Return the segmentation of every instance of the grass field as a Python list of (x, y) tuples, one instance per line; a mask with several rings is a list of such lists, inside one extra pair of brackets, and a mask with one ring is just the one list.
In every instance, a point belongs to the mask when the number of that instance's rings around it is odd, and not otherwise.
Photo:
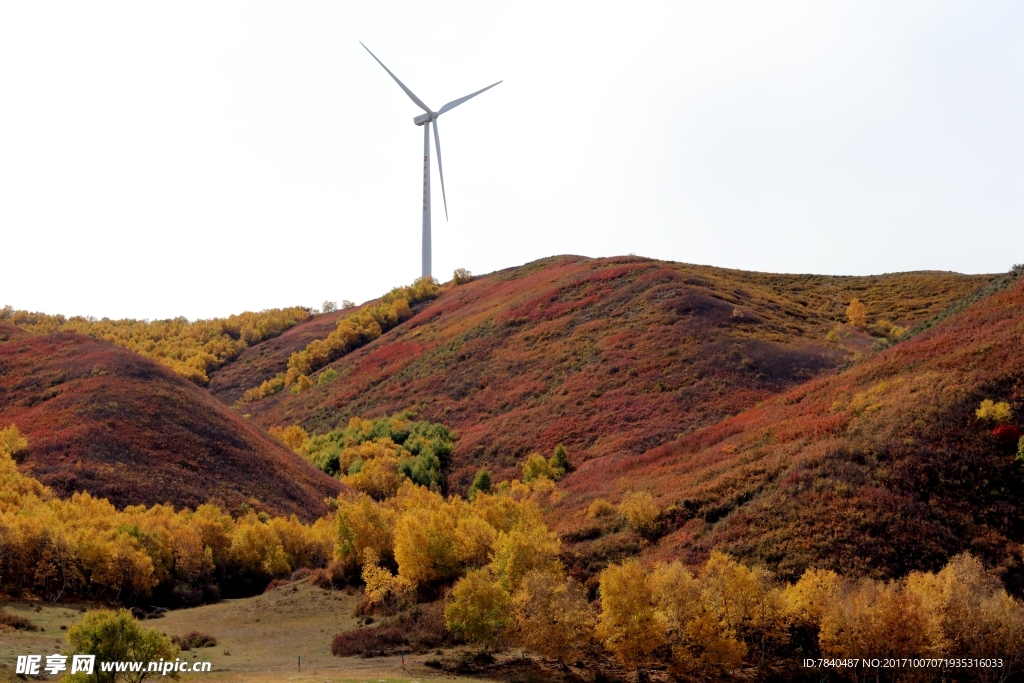
[[(404, 668), (401, 656), (369, 658), (355, 657), (340, 658), (330, 654), (330, 642), (337, 632), (360, 627), (353, 612), (360, 594), (321, 590), (302, 580), (251, 598), (224, 601), (216, 604), (169, 612), (163, 619), (144, 621), (144, 625), (172, 636), (197, 630), (217, 637), (217, 646), (181, 653), (190, 660), (212, 662), (212, 673), (182, 674), (182, 680), (193, 678), (204, 681), (246, 682), (327, 681), (334, 683), (407, 683), (439, 678), (472, 682), (477, 679), (445, 675), (424, 666), (424, 661), (436, 657), (436, 653), (405, 656)], [(0, 606), (6, 612), (29, 619), (40, 631), (0, 631), (0, 680), (4, 683), (22, 680), (13, 672), (17, 655), (67, 653), (66, 631), (60, 628), (73, 626), (82, 616), (81, 607), (93, 609), (100, 605), (74, 603), (55, 605), (38, 602), (0, 600)]]

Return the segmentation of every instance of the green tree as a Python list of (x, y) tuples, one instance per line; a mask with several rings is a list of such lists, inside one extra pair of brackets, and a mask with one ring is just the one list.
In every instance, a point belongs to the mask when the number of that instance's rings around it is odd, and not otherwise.
[[(79, 673), (70, 678), (74, 681), (96, 681), (100, 683), (112, 683), (119, 681), (138, 683), (150, 676), (160, 676), (158, 672), (141, 671), (137, 672), (102, 672), (100, 662), (119, 661), (143, 661), (173, 660), (179, 655), (179, 648), (166, 636), (154, 630), (143, 628), (128, 610), (121, 609), (115, 612), (111, 610), (97, 610), (88, 612), (78, 624), (70, 628), (67, 635), (67, 641), (73, 649), (72, 654), (96, 655), (95, 678)], [(178, 674), (170, 671), (169, 676), (176, 679)]]
[(562, 444), (558, 444), (555, 448), (554, 453), (550, 462), (551, 466), (559, 477), (572, 470), (572, 466), (569, 460), (567, 450)]
[(490, 492), (492, 483), (489, 471), (485, 468), (482, 468), (477, 474), (468, 492), (468, 496), (470, 500), (474, 500), (478, 492), (482, 492), (486, 493)]

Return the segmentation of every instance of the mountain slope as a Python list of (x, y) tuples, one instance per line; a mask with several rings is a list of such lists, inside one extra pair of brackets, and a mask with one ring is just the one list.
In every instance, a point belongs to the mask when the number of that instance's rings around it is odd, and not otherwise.
[(158, 363), (102, 341), (71, 333), (20, 336), (12, 333), (9, 340), (0, 344), (0, 425), (16, 424), (31, 444), (19, 467), (64, 496), (82, 490), (110, 499), (116, 505), (169, 503), (190, 508), (214, 499), (235, 512), (244, 505), (278, 514), (296, 514), (308, 520), (325, 512), (324, 497), (338, 494), (341, 484), (319, 472), (198, 387)]
[[(456, 427), (459, 435), (450, 482), (464, 489), (479, 466), (487, 465), (498, 478), (511, 477), (524, 454), (565, 442), (575, 463), (608, 456), (632, 457), (732, 415), (840, 365), (872, 347), (874, 339), (858, 330), (827, 339), (853, 297), (859, 298), (868, 306), (869, 318), (907, 326), (936, 313), (988, 282), (990, 277), (935, 273), (913, 273), (871, 277), (830, 277), (752, 273), (635, 258), (597, 259), (570, 256), (547, 259), (448, 288), (441, 297), (420, 307), (414, 317), (366, 346), (331, 364), (338, 377), (296, 396), (286, 391), (244, 408), (263, 426), (301, 423), (310, 432), (324, 432), (356, 415), (371, 417), (413, 407), (422, 418)], [(282, 370), (288, 359), (282, 354), (272, 361)], [(303, 324), (280, 337), (303, 334)], [(259, 354), (259, 345), (245, 353)]]
[[(834, 375), (815, 379), (761, 405), (637, 457), (620, 454), (587, 462), (563, 482), (569, 494), (552, 517), (579, 536), (591, 524), (582, 511), (596, 496), (616, 501), (628, 490), (648, 490), (668, 512), (663, 519), (665, 535), (649, 552), (656, 556), (698, 559), (718, 547), (748, 560), (765, 562), (791, 577), (814, 565), (880, 576), (899, 576), (912, 569), (937, 569), (949, 556), (968, 549), (999, 569), (1011, 590), (1024, 591), (1024, 464), (1016, 459), (1018, 427), (1024, 426), (1024, 279), (1003, 290), (975, 303), (915, 337)], [(998, 431), (974, 415), (981, 400), (1007, 401), (1013, 410), (1014, 422)], [(582, 559), (613, 542), (606, 538), (583, 542), (574, 550)]]

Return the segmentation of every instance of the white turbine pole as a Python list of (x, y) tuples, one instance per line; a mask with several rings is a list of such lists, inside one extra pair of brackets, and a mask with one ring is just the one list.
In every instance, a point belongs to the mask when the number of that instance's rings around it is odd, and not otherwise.
[(430, 172), (429, 137), (430, 121), (423, 125), (424, 133), (424, 147), (423, 166), (424, 170), (423, 191), (422, 245), (422, 276), (427, 277), (432, 275), (431, 238), (431, 215), (430, 192)]

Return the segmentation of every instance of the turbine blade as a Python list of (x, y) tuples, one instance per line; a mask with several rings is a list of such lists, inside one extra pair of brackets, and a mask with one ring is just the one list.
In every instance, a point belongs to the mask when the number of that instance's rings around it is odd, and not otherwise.
[(446, 217), (446, 222), (448, 218), (445, 190), (443, 176), (443, 170), (442, 163), (437, 122), (436, 118), (433, 122), (433, 126), (436, 152), (437, 152), (437, 162), (442, 189), (442, 193)]
[(359, 42), (395, 81), (410, 98), (413, 102), (427, 113), (432, 114), (431, 110), (408, 88), (368, 49), (361, 41)]
[(445, 104), (437, 113), (439, 115), (456, 107), (474, 97), (490, 89), (503, 82), (502, 80), (498, 82), (471, 94)]

